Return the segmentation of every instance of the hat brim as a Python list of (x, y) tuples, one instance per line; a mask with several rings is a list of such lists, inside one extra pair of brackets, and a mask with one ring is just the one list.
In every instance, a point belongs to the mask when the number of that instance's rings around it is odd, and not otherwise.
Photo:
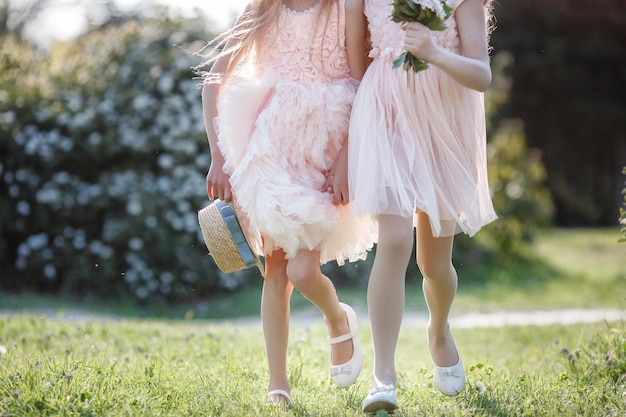
[(209, 205), (198, 211), (198, 218), (205, 243), (209, 252), (220, 270), (227, 273), (233, 272), (257, 266), (264, 277), (264, 267), (261, 261), (251, 248), (247, 239), (241, 227), (235, 205), (227, 203), (217, 198)]

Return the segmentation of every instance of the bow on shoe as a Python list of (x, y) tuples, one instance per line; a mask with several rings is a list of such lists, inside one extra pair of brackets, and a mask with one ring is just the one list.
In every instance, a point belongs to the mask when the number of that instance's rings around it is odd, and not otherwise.
[(352, 372), (352, 364), (348, 363), (347, 364), (339, 365), (335, 365), (331, 366), (330, 371), (330, 376), (333, 377), (342, 374), (350, 375)]
[(374, 414), (381, 410), (383, 410), (389, 413), (393, 413), (398, 407), (395, 385), (391, 384), (387, 384), (370, 390), (366, 398), (363, 400), (362, 411), (369, 414)]
[(449, 377), (461, 378), (465, 377), (463, 372), (459, 372), (457, 368), (441, 368), (437, 370), (439, 374), (440, 379), (443, 380)]
[(456, 365), (451, 367), (441, 367), (435, 366), (433, 373), (433, 381), (436, 387), (444, 394), (450, 396), (454, 396), (460, 393), (463, 389), (465, 382), (465, 375), (461, 359)]
[(387, 395), (391, 392), (395, 391), (395, 386), (392, 384), (387, 384), (389, 385), (384, 385), (370, 390), (368, 395), (374, 397), (375, 397), (380, 394), (384, 394)]

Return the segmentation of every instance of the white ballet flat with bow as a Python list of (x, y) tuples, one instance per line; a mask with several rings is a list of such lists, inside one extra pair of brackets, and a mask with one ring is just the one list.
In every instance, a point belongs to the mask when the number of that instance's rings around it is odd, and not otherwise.
[(330, 375), (333, 379), (336, 385), (340, 387), (347, 387), (354, 383), (358, 377), (362, 369), (363, 359), (362, 353), (357, 335), (359, 331), (356, 314), (352, 308), (348, 305), (340, 302), (341, 308), (346, 312), (349, 328), (349, 332), (343, 335), (337, 337), (327, 338), (329, 344), (335, 344), (344, 342), (352, 338), (353, 352), (352, 358), (347, 362), (337, 365), (331, 365), (330, 370)]
[(398, 407), (396, 389), (393, 384), (388, 384), (370, 390), (363, 402), (362, 407), (362, 412), (369, 414), (375, 414), (379, 411), (383, 410), (392, 415)]
[(434, 366), (433, 375), (433, 383), (442, 393), (448, 396), (454, 396), (459, 394), (463, 390), (465, 383), (465, 375), (461, 358), (456, 365), (449, 367), (442, 367)]

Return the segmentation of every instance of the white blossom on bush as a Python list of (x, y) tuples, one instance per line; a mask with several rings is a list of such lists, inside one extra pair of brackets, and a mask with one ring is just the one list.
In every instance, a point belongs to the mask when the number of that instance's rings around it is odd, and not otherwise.
[(19, 274), (21, 284), (35, 288), (42, 285), (73, 291), (97, 291), (116, 296), (124, 292), (140, 299), (156, 297), (178, 299), (205, 295), (220, 288), (235, 289), (243, 280), (220, 275), (204, 245), (197, 220), (197, 211), (206, 204), (205, 176), (211, 161), (204, 130), (199, 83), (190, 69), (202, 59), (186, 51), (198, 50), (206, 41), (206, 21), (189, 19), (155, 18), (114, 28), (97, 29), (80, 38), (69, 48), (51, 49), (49, 57), (42, 58), (9, 42), (0, 45), (1, 50), (23, 64), (24, 69), (3, 67), (8, 61), (0, 62), (0, 103), (19, 103), (19, 109), (0, 110), (0, 179), (5, 185), (0, 200), (0, 222), (10, 225), (0, 234), (0, 247), (7, 247), (0, 262), (9, 263)]

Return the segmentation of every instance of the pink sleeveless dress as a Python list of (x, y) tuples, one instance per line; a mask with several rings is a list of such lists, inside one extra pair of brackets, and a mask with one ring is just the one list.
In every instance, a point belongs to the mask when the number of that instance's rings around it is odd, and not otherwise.
[[(485, 112), (483, 94), (462, 86), (432, 64), (427, 70), (409, 76), (401, 67), (393, 70), (392, 61), (403, 52), (404, 33), (399, 25), (391, 20), (392, 8), (390, 0), (365, 0), (365, 9), (371, 34), (373, 61), (362, 80), (354, 103), (350, 127), (349, 164), (349, 182), (352, 208), (355, 213), (387, 214), (409, 217), (417, 210), (429, 214), (433, 236), (451, 236), (461, 231), (471, 236), (497, 217), (493, 209), (487, 177)], [(463, 53), (454, 15), (446, 21), (447, 30), (433, 33), (437, 43), (456, 53)], [(464, 0), (448, 0), (449, 5), (455, 10)]]
[(213, 121), (218, 135), (218, 145), (225, 158), (224, 170), (228, 173), (247, 237), (257, 254), (264, 255), (279, 249), (284, 250), (288, 259), (294, 257), (300, 249), (320, 250), (322, 263), (335, 259), (339, 264), (365, 258), (376, 238), (376, 224), (366, 216), (352, 216), (349, 206), (334, 206), (327, 191), (319, 191), (325, 181), (325, 172), (331, 168), (347, 136), (350, 114), (358, 83), (350, 78), (345, 48), (345, 4), (340, 0), (327, 21), (319, 18), (318, 5), (304, 11), (294, 11), (283, 5), (277, 25), (272, 25), (261, 45), (260, 54), (254, 61), (241, 65), (236, 75), (231, 76), (221, 88), (218, 98), (218, 117)]

